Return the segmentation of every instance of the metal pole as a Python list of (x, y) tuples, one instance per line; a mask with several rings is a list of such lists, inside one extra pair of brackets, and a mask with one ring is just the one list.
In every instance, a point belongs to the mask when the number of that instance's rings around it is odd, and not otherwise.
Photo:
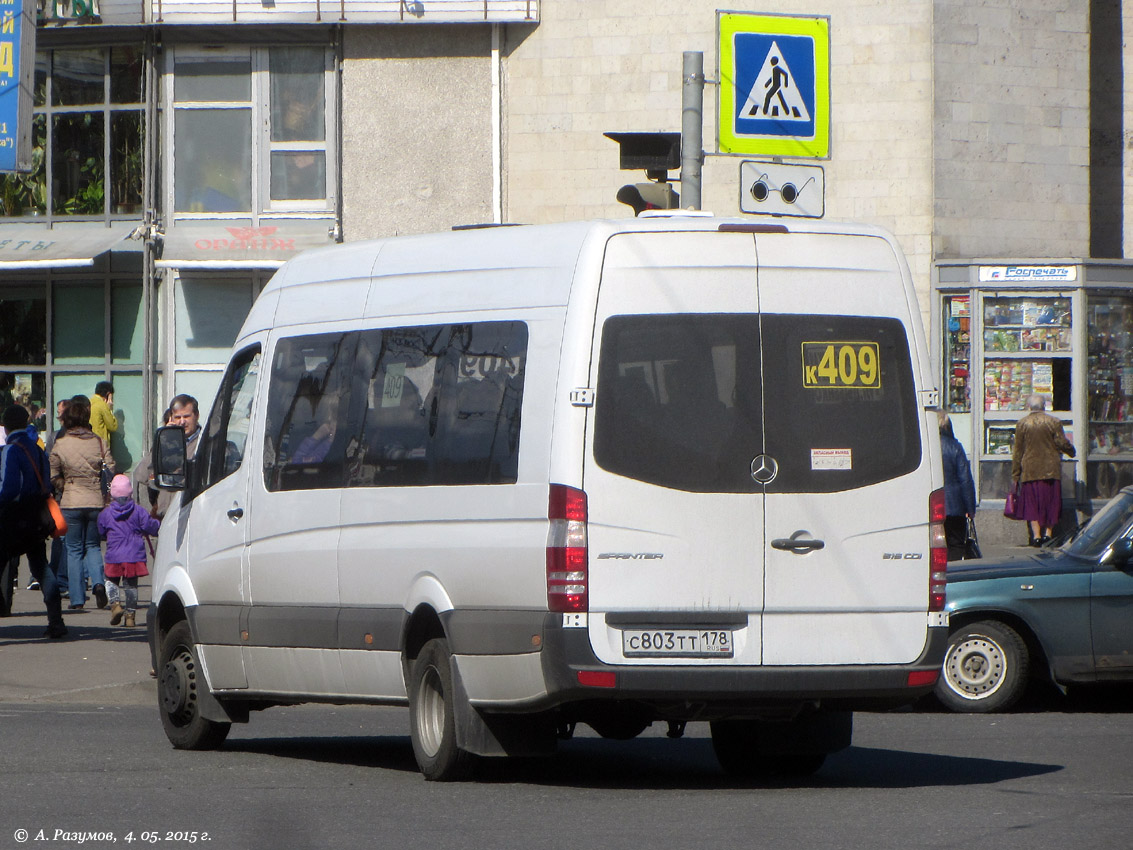
[(683, 52), (681, 179), (681, 203), (684, 208), (696, 210), (701, 209), (701, 176), (703, 156), (703, 91), (705, 81), (703, 71), (703, 52)]

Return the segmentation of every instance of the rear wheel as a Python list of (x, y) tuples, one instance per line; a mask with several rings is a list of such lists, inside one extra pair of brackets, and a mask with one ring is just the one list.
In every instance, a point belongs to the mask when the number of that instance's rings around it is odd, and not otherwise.
[(1021, 697), (1027, 684), (1030, 662), (1025, 642), (1014, 629), (999, 621), (981, 621), (957, 629), (951, 635), (940, 678), (935, 687), (936, 697), (952, 711), (981, 713), (1006, 710)]
[(456, 698), (451, 657), (445, 639), (434, 639), (427, 642), (411, 665), (409, 688), (411, 738), (415, 758), (422, 773), (427, 780), (450, 781), (463, 779), (469, 774), (472, 764), (472, 755), (458, 747), (456, 737), (456, 723), (454, 702)]
[(158, 670), (158, 700), (162, 723), (168, 739), (178, 749), (205, 750), (218, 748), (228, 735), (231, 724), (208, 720), (200, 714), (199, 700), (202, 689), (207, 687), (188, 623), (183, 620), (175, 624), (166, 635), (161, 648)]
[(713, 749), (722, 768), (731, 775), (747, 779), (790, 778), (804, 778), (817, 772), (824, 764), (828, 752), (815, 752), (802, 749), (795, 751), (779, 751), (776, 730), (793, 736), (795, 724), (772, 723), (756, 720), (722, 720), (710, 722)]

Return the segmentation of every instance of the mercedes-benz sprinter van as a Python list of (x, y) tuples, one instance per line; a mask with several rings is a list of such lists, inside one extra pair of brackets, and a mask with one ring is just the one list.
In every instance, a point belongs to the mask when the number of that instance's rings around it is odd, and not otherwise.
[(906, 705), (932, 690), (945, 649), (943, 508), (933, 384), (918, 304), (896, 240), (879, 229), (814, 221), (776, 222), (680, 216), (480, 229), (346, 244), (304, 253), (283, 266), (254, 302), (191, 461), (177, 428), (158, 431), (157, 478), (164, 487), (180, 490), (161, 526), (148, 622), (164, 729), (177, 748), (215, 747), (252, 710), (299, 702), (408, 704), (415, 758), (431, 780), (464, 776), (474, 756), (548, 752), (581, 721), (608, 738), (630, 738), (657, 721), (678, 735), (688, 721), (708, 721), (719, 761), (729, 771), (808, 773), (850, 741), (853, 709)]

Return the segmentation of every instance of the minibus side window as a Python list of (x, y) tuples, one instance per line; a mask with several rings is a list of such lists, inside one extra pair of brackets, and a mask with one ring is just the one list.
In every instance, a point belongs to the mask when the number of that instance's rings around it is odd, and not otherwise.
[(436, 377), (450, 333), (448, 325), (406, 328), (378, 329), (361, 332), (354, 367), (350, 396), (347, 486), (418, 486), (430, 483), (430, 405), (436, 396)]
[(347, 486), (390, 486), (467, 485), (513, 483), (517, 480), (520, 414), (529, 330), (524, 323), (505, 321), (371, 330), (361, 333), (355, 363), (348, 420)]
[(239, 353), (231, 364), (218, 392), (217, 398), (201, 438), (201, 444), (194, 459), (191, 492), (195, 496), (238, 470), (243, 459), (249, 434), (251, 415), (260, 366), (260, 347), (256, 346)]
[(487, 322), (453, 326), (439, 382), (439, 394), (431, 427), (434, 431), (433, 484), (486, 484), (513, 483), (517, 480), (520, 418), (528, 338), (527, 326), (521, 322)]
[(350, 377), (359, 336), (357, 332), (341, 332), (285, 338), (278, 341), (273, 354), (268, 393), (264, 451), (264, 481), (269, 491), (342, 487), (344, 483), (347, 429), (343, 427), (349, 402)]

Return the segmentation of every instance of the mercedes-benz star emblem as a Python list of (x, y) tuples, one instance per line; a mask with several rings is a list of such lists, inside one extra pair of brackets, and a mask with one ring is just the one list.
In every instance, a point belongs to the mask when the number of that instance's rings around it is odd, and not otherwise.
[(776, 477), (778, 470), (778, 465), (774, 458), (767, 454), (760, 454), (754, 458), (751, 464), (751, 475), (754, 480), (762, 484), (768, 484)]

